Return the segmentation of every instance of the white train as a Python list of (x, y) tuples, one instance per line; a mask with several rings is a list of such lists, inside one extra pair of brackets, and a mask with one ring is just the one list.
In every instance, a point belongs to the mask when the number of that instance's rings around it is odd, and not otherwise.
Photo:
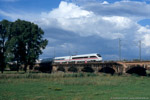
[(63, 63), (76, 62), (74, 63), (82, 62), (86, 62), (84, 63), (91, 62), (97, 62), (102, 61), (102, 58), (100, 54), (94, 53), (92, 54), (87, 54), (81, 55), (69, 56), (59, 57), (55, 57), (53, 61), (55, 63), (61, 63), (59, 64)]

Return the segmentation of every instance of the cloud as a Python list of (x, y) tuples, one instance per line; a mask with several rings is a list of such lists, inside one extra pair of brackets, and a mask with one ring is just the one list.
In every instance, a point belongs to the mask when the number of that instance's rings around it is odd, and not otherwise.
[(144, 41), (143, 41), (145, 45), (146, 46), (150, 46), (150, 34), (145, 34), (143, 37)]
[(114, 16), (110, 17), (103, 17), (104, 20), (109, 21), (109, 22), (114, 24), (116, 27), (116, 28), (121, 29), (129, 29), (127, 28), (131, 27), (131, 23), (132, 23), (131, 19), (127, 18), (128, 17), (117, 16)]
[[(70, 48), (70, 51), (76, 52), (75, 51), (79, 51), (83, 53), (94, 52), (94, 49), (97, 52), (96, 50), (100, 49), (106, 52), (103, 52), (104, 53), (104, 55), (107, 55), (106, 59), (111, 57), (109, 55), (113, 55), (113, 57), (117, 58), (118, 47), (118, 42), (115, 42), (118, 38), (121, 38), (122, 40), (126, 39), (129, 44), (129, 45), (122, 47), (124, 51), (124, 52), (128, 52), (128, 50), (133, 50), (133, 51), (130, 52), (134, 52), (134, 50), (136, 49), (136, 47), (130, 46), (130, 42), (142, 40), (144, 45), (144, 50), (148, 51), (148, 49), (150, 48), (150, 27), (149, 26), (142, 26), (140, 24), (138, 24), (138, 21), (145, 19), (145, 18), (150, 18), (150, 13), (149, 12), (150, 11), (150, 5), (145, 3), (145, 2), (137, 2), (137, 1), (120, 1), (120, 2), (108, 3), (107, 1), (104, 1), (104, 2), (97, 2), (96, 0), (94, 0), (94, 2), (91, 3), (85, 3), (82, 5), (75, 4), (70, 2), (61, 1), (59, 5), (58, 8), (56, 8), (48, 12), (46, 12), (44, 11), (39, 13), (39, 14), (30, 14), (30, 13), (21, 12), (20, 10), (19, 13), (13, 12), (14, 11), (7, 12), (3, 10), (0, 10), (0, 13), (2, 15), (11, 18), (12, 20), (15, 20), (19, 18), (25, 20), (31, 21), (39, 25), (45, 32), (45, 38), (47, 38), (50, 42), (47, 48), (44, 50), (45, 53), (44, 54), (45, 57), (46, 55), (51, 55), (52, 56), (53, 54), (48, 54), (49, 51), (53, 51), (54, 47), (58, 49), (56, 49), (56, 52), (59, 52), (58, 55), (62, 55), (64, 54), (67, 55)], [(110, 42), (109, 46), (106, 46), (107, 43)], [(108, 52), (110, 52), (111, 54), (108, 55)], [(110, 50), (106, 50), (106, 47)], [(134, 50), (132, 48), (135, 48)]]
[(33, 22), (39, 18), (39, 14), (31, 13), (27, 13), (27, 12), (16, 9), (10, 9), (6, 11), (1, 9), (0, 7), (0, 18), (2, 15), (5, 19), (7, 19), (5, 18), (10, 19), (14, 21), (18, 19), (21, 19), (31, 21)]
[[(114, 15), (110, 16), (104, 16), (101, 11), (99, 11), (98, 15), (95, 11), (95, 10), (90, 11), (84, 7), (81, 7), (76, 5), (72, 3), (69, 3), (62, 1), (59, 6), (59, 7), (49, 12), (42, 12), (41, 15), (36, 15), (37, 17), (36, 19), (34, 15), (27, 13), (29, 14), (21, 13), (21, 12), (17, 14), (15, 13), (5, 12), (1, 10), (0, 11), (1, 14), (5, 16), (9, 17), (13, 19), (17, 19), (20, 18), (30, 20), (37, 23), (38, 24), (45, 29), (52, 27), (59, 28), (63, 29), (64, 30), (70, 31), (80, 35), (81, 36), (86, 36), (97, 35), (97, 36), (110, 39), (123, 38), (127, 35), (126, 30), (130, 31), (134, 28), (136, 28), (138, 27), (137, 22), (135, 22), (132, 18), (124, 16), (118, 16)], [(108, 4), (109, 6), (109, 7), (116, 8), (117, 3), (119, 5), (118, 9), (124, 2), (117, 2), (113, 4)], [(102, 6), (105, 7), (105, 5), (97, 4), (98, 3), (93, 3), (91, 7), (88, 3), (89, 9), (91, 9), (94, 5), (96, 6), (101, 8), (98, 9), (101, 9)], [(117, 11), (114, 11), (109, 8), (105, 8), (107, 12), (107, 10), (111, 10), (112, 14), (113, 13)], [(131, 4), (129, 3), (133, 4), (133, 2), (127, 2), (127, 3)], [(140, 4), (140, 2), (136, 2), (134, 3)], [(120, 8), (124, 8), (126, 7), (122, 7)], [(113, 7), (112, 5), (113, 5), (115, 6)]]
[(141, 26), (137, 31), (138, 32), (137, 37), (137, 38), (141, 38), (142, 42), (144, 45), (144, 47), (150, 47), (150, 26), (147, 25), (146, 27)]
[(55, 27), (58, 27), (65, 30), (73, 32), (80, 35), (81, 36), (89, 36), (96, 35), (100, 37), (112, 39), (121, 38), (125, 37), (123, 36), (125, 35), (121, 33), (117, 30), (122, 30), (129, 29), (130, 27), (133, 23), (129, 18), (117, 16), (107, 17), (99, 15), (97, 15), (90, 11), (82, 9), (82, 8), (72, 3), (62, 2), (61, 2), (58, 8), (55, 9), (47, 13), (45, 12), (42, 13), (41, 17), (41, 21), (38, 21), (39, 24), (41, 24), (41, 26), (47, 27), (51, 26), (51, 27), (55, 24), (54, 28)]
[(133, 20), (136, 18), (141, 18), (141, 17), (143, 18), (150, 17), (150, 4), (145, 3), (147, 2), (130, 1), (119, 1), (117, 2), (112, 3), (105, 5), (104, 5), (101, 3), (90, 3), (83, 5), (83, 8), (89, 10), (87, 11), (91, 11), (97, 14), (104, 16), (121, 16), (133, 18)]
[(81, 9), (81, 8), (74, 4), (70, 3), (69, 3), (62, 1), (60, 4), (58, 9), (55, 9), (49, 13), (50, 16), (48, 17), (57, 18), (67, 18), (65, 19), (74, 18), (87, 17), (91, 15), (91, 12), (84, 10)]
[[(44, 13), (42, 17), (45, 20), (40, 21), (47, 27), (54, 25), (54, 22), (52, 25), (52, 21), (56, 20), (55, 21), (55, 26), (52, 27), (58, 27), (63, 30), (69, 31), (68, 35), (72, 33), (73, 33), (82, 37), (97, 36), (100, 38), (98, 39), (102, 38), (106, 39), (105, 42), (107, 39), (111, 40), (117, 39), (119, 38), (126, 39), (131, 43), (134, 41), (142, 40), (147, 52), (148, 52), (148, 48), (150, 48), (149, 40), (150, 36), (149, 27), (145, 27), (138, 24), (137, 22), (142, 19), (149, 17), (150, 17), (148, 10), (150, 9), (149, 5), (142, 2), (120, 1), (122, 2), (117, 2), (113, 4), (106, 3), (108, 4), (106, 5), (93, 3), (92, 6), (88, 4), (89, 9), (88, 7), (84, 5), (83, 7), (78, 6), (72, 3), (62, 2), (60, 3), (59, 7), (47, 13)], [(132, 49), (133, 46), (128, 45), (127, 47), (124, 47), (124, 50)], [(73, 42), (71, 48), (75, 48), (76, 46)], [(105, 7), (105, 11), (101, 10), (101, 8), (104, 9)], [(93, 7), (94, 5), (96, 5), (94, 10)], [(47, 22), (51, 22), (50, 23), (46, 24)], [(131, 8), (135, 10), (131, 10), (131, 9)]]
[(110, 4), (106, 1), (103, 1), (102, 5), (103, 4)]

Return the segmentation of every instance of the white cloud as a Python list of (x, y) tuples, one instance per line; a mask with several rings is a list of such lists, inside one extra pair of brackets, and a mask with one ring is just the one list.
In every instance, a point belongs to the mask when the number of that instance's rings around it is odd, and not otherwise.
[(104, 0), (102, 4), (109, 4), (109, 2), (105, 1)]
[(145, 27), (141, 26), (138, 31), (139, 34), (149, 33), (150, 35), (150, 27), (148, 26)]
[[(75, 19), (88, 17), (93, 14), (91, 13), (93, 12), (85, 11), (87, 10), (82, 10), (81, 8), (74, 4), (70, 3), (69, 3), (62, 1), (59, 6), (59, 8), (57, 8), (47, 13), (46, 12), (42, 12), (41, 18), (41, 22), (45, 25), (45, 24), (48, 25), (52, 25), (50, 24), (55, 23), (58, 28), (58, 26), (62, 27), (65, 26), (69, 26), (70, 24), (69, 22), (71, 18), (72, 20)], [(53, 22), (54, 21), (56, 22)]]
[(12, 13), (6, 12), (0, 9), (0, 13), (3, 17), (4, 16), (8, 17), (12, 19), (16, 19), (16, 17), (22, 17), (22, 16), (15, 13), (16, 14)]
[[(109, 39), (126, 38), (126, 36), (131, 36), (133, 39), (136, 33), (136, 32), (141, 30), (141, 26), (137, 24), (137, 23), (134, 19), (133, 21), (133, 17), (119, 16), (114, 16), (116, 15), (111, 16), (107, 16), (101, 15), (100, 11), (99, 14), (96, 14), (95, 11), (90, 11), (86, 10), (79, 6), (75, 5), (75, 4), (62, 1), (59, 6), (59, 7), (49, 12), (42, 12), (41, 15), (37, 15), (36, 14), (37, 18), (31, 16), (33, 15), (29, 14), (26, 14), (22, 13), (18, 14), (12, 13), (8, 13), (1, 10), (0, 11), (1, 14), (5, 16), (11, 17), (13, 19), (19, 19), (17, 18), (27, 19), (35, 22), (40, 25), (43, 29), (47, 29), (53, 27), (58, 28), (72, 32), (73, 32), (81, 36), (90, 36), (95, 35), (104, 38)], [(113, 4), (107, 4), (112, 8), (116, 8), (116, 4), (117, 5), (118, 9), (121, 5), (125, 5), (123, 6), (126, 7), (126, 4), (121, 4), (124, 2), (117, 2)], [(94, 3), (92, 6), (92, 7), (95, 5), (100, 7), (99, 10), (101, 7), (103, 5), (98, 5)], [(130, 0), (128, 3), (134, 4), (134, 2), (130, 2)], [(143, 3), (140, 4), (136, 2), (135, 4), (142, 5)], [(105, 8), (106, 10), (106, 11), (110, 8)], [(112, 12), (114, 15), (113, 11)]]
[(145, 2), (134, 1), (126, 0), (128, 1), (124, 0), (126, 1), (116, 1), (116, 2), (105, 5), (102, 4), (98, 2), (96, 3), (91, 3), (85, 4), (84, 3), (83, 8), (93, 12), (100, 15), (105, 16), (120, 16), (129, 17), (133, 19), (131, 20), (136, 20), (140, 18), (143, 18), (150, 17), (150, 4), (148, 4)]
[[(123, 38), (124, 36), (125, 35), (118, 31), (123, 30), (130, 28), (130, 25), (132, 25), (132, 21), (128, 18), (119, 16), (105, 17), (106, 16), (97, 15), (90, 11), (84, 10), (80, 7), (72, 3), (68, 3), (63, 1), (63, 2), (60, 3), (59, 8), (57, 8), (49, 12), (50, 13), (43, 12), (41, 16), (41, 21), (37, 22), (43, 26), (48, 27), (52, 27), (54, 24), (55, 23), (55, 27), (58, 27), (65, 30), (71, 31), (78, 34), (82, 36), (86, 36), (97, 35), (97, 36), (110, 39)], [(54, 20), (55, 22), (53, 22)]]
[(81, 8), (74, 4), (70, 3), (69, 3), (62, 1), (60, 4), (58, 9), (55, 9), (49, 13), (49, 17), (54, 18), (75, 18), (86, 17), (90, 15), (91, 13), (91, 12), (84, 10), (81, 9)]
[(1, 9), (0, 10), (0, 16), (4, 16), (5, 18), (10, 19), (14, 21), (18, 19), (21, 19), (30, 21), (34, 22), (35, 20), (39, 19), (39, 15), (34, 13), (29, 13), (22, 11), (18, 9), (10, 9), (9, 11), (5, 11)]
[(140, 29), (137, 30), (137, 39), (142, 40), (142, 42), (144, 45), (144, 47), (150, 47), (150, 26), (147, 26), (145, 27), (142, 26), (138, 28)]
[(144, 41), (143, 39), (143, 43), (146, 45), (144, 46), (150, 46), (150, 34), (145, 34), (143, 37)]
[[(54, 10), (48, 12), (44, 12), (44, 11), (39, 14), (33, 15), (33, 14), (17, 12), (6, 12), (2, 10), (0, 10), (0, 14), (11, 18), (14, 20), (19, 18), (22, 19), (28, 20), (36, 23), (45, 30), (47, 30), (47, 37), (49, 33), (50, 34), (55, 34), (55, 31), (54, 33), (50, 30), (52, 29), (56, 29), (54, 30), (60, 29), (59, 31), (63, 30), (67, 31), (67, 34), (73, 34), (77, 35), (81, 37), (95, 36), (100, 38), (112, 40), (118, 38), (127, 39), (129, 43), (135, 40), (142, 40), (146, 48), (150, 48), (150, 27), (148, 26), (145, 27), (138, 24), (137, 22), (142, 19), (146, 18), (150, 18), (150, 5), (142, 2), (124, 1), (117, 2), (113, 3), (107, 3), (109, 2), (105, 1), (102, 3), (96, 3), (86, 4), (79, 6), (73, 3), (69, 3), (64, 1), (62, 1), (59, 6), (58, 8), (52, 9)], [(59, 47), (57, 44), (57, 47), (64, 51), (68, 51), (68, 48), (75, 49), (74, 45), (66, 40), (64, 42), (62, 39), (63, 43), (59, 43)], [(55, 39), (51, 38), (46, 37), (52, 43), (54, 43), (59, 42)], [(44, 51), (49, 52), (46, 50), (52, 50), (51, 46)], [(62, 32), (57, 32), (60, 33), (56, 35), (60, 36), (58, 35), (64, 32)]]
[(131, 23), (132, 23), (131, 19), (127, 18), (128, 17), (117, 16), (113, 16), (111, 17), (105, 17), (101, 18), (112, 23), (116, 26), (116, 28), (120, 29), (118, 30), (123, 29), (130, 28)]

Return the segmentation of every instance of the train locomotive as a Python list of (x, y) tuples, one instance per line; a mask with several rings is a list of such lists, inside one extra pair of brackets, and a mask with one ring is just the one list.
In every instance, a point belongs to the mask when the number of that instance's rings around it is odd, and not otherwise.
[(74, 62), (75, 63), (79, 63), (83, 62), (81, 63), (85, 62), (83, 63), (94, 62), (101, 62), (102, 60), (102, 58), (100, 54), (94, 53), (93, 54), (89, 54), (77, 55), (69, 56), (59, 57), (55, 57), (53, 61), (53, 63), (60, 63), (58, 64), (67, 63)]

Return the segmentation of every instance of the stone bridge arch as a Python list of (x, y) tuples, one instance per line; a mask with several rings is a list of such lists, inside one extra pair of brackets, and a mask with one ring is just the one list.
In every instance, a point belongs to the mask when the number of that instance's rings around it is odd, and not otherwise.
[(57, 72), (58, 71), (66, 72), (66, 68), (65, 70), (64, 66), (60, 66), (57, 68)]
[(72, 66), (67, 69), (65, 69), (69, 72), (78, 72), (78, 68), (74, 66)]
[(115, 69), (114, 69), (110, 67), (104, 67), (98, 70), (100, 71), (97, 72), (105, 73), (113, 75), (115, 73), (116, 73)]
[(146, 71), (147, 69), (142, 65), (130, 65), (130, 67), (129, 65), (127, 69), (126, 67), (126, 73), (131, 74), (136, 74), (142, 76), (146, 76)]
[(92, 68), (92, 66), (85, 66), (80, 70), (83, 72), (88, 72), (92, 73), (95, 72), (95, 69)]
[[(84, 63), (78, 64), (54, 64), (53, 67), (53, 72), (61, 71), (68, 72), (72, 71), (75, 72), (95, 72), (93, 73), (103, 72), (112, 74), (116, 73), (118, 74), (123, 73), (124, 69), (123, 65), (116, 62), (104, 62), (100, 63), (92, 63), (82, 64)], [(86, 71), (83, 69), (87, 69), (92, 71)], [(73, 65), (75, 68), (72, 68)], [(59, 68), (62, 67), (64, 68)], [(60, 70), (61, 69), (63, 70)], [(76, 71), (73, 71), (74, 70)]]

